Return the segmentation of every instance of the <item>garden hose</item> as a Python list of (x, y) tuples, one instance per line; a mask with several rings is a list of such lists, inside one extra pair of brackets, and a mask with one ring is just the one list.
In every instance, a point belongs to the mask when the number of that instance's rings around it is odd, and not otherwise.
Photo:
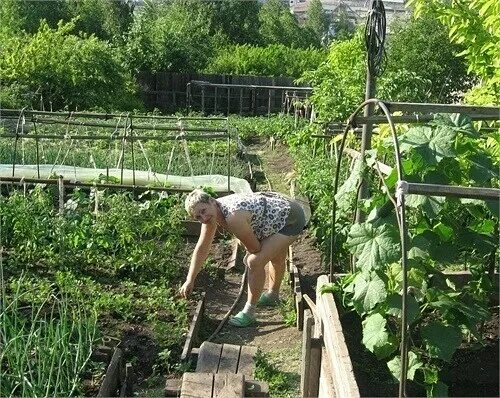
[(220, 331), (228, 319), (231, 314), (234, 310), (237, 304), (241, 298), (245, 287), (248, 270), (248, 266), (245, 266), (245, 270), (242, 277), (241, 286), (237, 297), (235, 301), (223, 318), (216, 329), (209, 338), (206, 339), (206, 341), (211, 341)]
[(373, 0), (371, 6), (367, 19), (365, 27), (365, 42), (367, 53), (367, 66), (371, 75), (374, 76), (379, 76), (383, 72), (386, 55), (384, 47), (386, 31), (386, 22), (385, 9), (382, 0)]

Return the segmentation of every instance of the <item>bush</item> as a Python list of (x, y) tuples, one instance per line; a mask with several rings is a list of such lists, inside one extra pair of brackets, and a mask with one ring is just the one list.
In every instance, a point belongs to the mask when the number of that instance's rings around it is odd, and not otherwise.
[[(33, 37), (25, 33), (9, 37), (2, 45), (3, 55), (0, 60), (0, 81), (14, 94), (8, 101), (16, 105), (20, 103), (37, 107), (40, 101), (47, 108), (59, 109), (63, 107), (85, 109), (98, 107), (102, 109), (132, 109), (141, 105), (134, 96), (134, 84), (132, 78), (121, 65), (115, 50), (106, 43), (93, 36), (87, 37), (79, 37), (70, 33), (75, 28), (72, 22), (67, 24), (59, 23), (57, 29), (52, 29), (43, 20), (38, 31)], [(25, 87), (30, 98), (22, 100), (16, 92), (20, 86)]]
[(306, 49), (291, 48), (280, 44), (275, 44), (264, 47), (260, 47), (248, 45), (237, 45), (221, 48), (206, 69), (206, 73), (233, 74), (267, 76), (288, 76), (297, 78), (301, 76), (304, 72), (316, 69), (325, 58), (325, 51), (310, 48)]

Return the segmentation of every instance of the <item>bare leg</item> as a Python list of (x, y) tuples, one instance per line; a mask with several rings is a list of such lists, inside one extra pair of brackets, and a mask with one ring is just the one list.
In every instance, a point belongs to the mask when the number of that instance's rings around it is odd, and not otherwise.
[(286, 260), (288, 252), (288, 245), (283, 251), (272, 259), (268, 271), (269, 282), (268, 291), (279, 294), (280, 288), (282, 282), (286, 267)]
[[(280, 253), (279, 257), (281, 257), (283, 253), (286, 253), (288, 247), (298, 236), (289, 236), (278, 234), (274, 234), (262, 241), (261, 250), (257, 253), (248, 255), (247, 262), (249, 268), (248, 283), (248, 295), (247, 302), (255, 305), (257, 302), (263, 289), (265, 281), (265, 266), (269, 261), (273, 261), (277, 257), (275, 253)], [(276, 268), (275, 264), (271, 265), (275, 267), (273, 276), (274, 280), (274, 287), (278, 281), (277, 287), (279, 288), (285, 269), (284, 259), (281, 264)]]

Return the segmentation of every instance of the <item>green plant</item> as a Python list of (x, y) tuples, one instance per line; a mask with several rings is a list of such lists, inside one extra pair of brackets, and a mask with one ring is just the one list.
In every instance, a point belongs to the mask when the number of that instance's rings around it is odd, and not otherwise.
[[(408, 378), (426, 389), (429, 396), (439, 396), (447, 388), (438, 378), (443, 363), (449, 361), (466, 335), (481, 340), (480, 324), (489, 318), (488, 297), (493, 289), (486, 272), (495, 266), (496, 246), (495, 239), (498, 229), (498, 208), (481, 201), (411, 195), (407, 197), (409, 234), (408, 311), (410, 339)], [(359, 313), (362, 319), (364, 345), (380, 359), (385, 359), (395, 378), (399, 378), (400, 364), (397, 349), (401, 334), (398, 324), (401, 316), (402, 271), (398, 263), (401, 257), (398, 230), (394, 217), (379, 211), (386, 200), (386, 193), (374, 191), (371, 200), (358, 204), (367, 214), (366, 222), (353, 224), (350, 228), (343, 247), (356, 257), (356, 272), (326, 290), (338, 291), (344, 304)], [(460, 115), (438, 117), (430, 126), (410, 127), (400, 138), (405, 178), (410, 181), (456, 185), (476, 185), (487, 186), (498, 185), (498, 174), (491, 159), (478, 142), (481, 138), (469, 119)], [(471, 271), (474, 280), (460, 291), (442, 274), (448, 265), (466, 265)], [(384, 146), (378, 146), (377, 158), (393, 149), (387, 139)], [(391, 191), (397, 182), (394, 173), (385, 179), (385, 183)], [(377, 150), (372, 150), (367, 159), (368, 164), (372, 164)], [(341, 189), (350, 184), (348, 179)]]
[[(0, 78), (3, 86), (20, 85), (27, 88), (28, 99), (17, 99), (27, 106), (39, 107), (41, 102), (46, 109), (77, 108), (89, 109), (97, 107), (108, 110), (115, 108), (132, 109), (141, 105), (134, 97), (134, 84), (131, 77), (121, 65), (114, 48), (93, 36), (80, 37), (73, 34), (74, 22), (65, 23), (60, 22), (55, 29), (50, 28), (46, 22), (42, 20), (39, 30), (32, 36), (23, 33), (15, 36), (10, 36), (2, 45), (3, 56), (0, 60)], [(36, 100), (30, 103), (26, 101), (32, 98)]]
[(26, 294), (30, 292), (22, 290), (23, 282), (22, 276), (16, 289), (7, 291), (3, 277), (3, 265), (0, 261), (0, 344), (2, 348), (0, 355), (0, 395), (5, 396), (43, 397), (52, 396), (71, 396), (81, 392), (81, 373), (85, 369), (90, 357), (92, 346), (96, 339), (96, 312), (87, 310), (81, 302), (74, 305), (65, 295), (57, 295), (53, 286), (41, 303), (26, 305)]
[(255, 379), (265, 381), (269, 384), (270, 396), (277, 397), (295, 397), (297, 393), (297, 381), (295, 375), (278, 370), (275, 364), (274, 365), (270, 355), (258, 351), (256, 358)]
[(286, 76), (298, 78), (304, 73), (308, 71), (315, 70), (324, 59), (325, 55), (324, 51), (311, 48), (306, 49), (290, 47), (280, 44), (270, 44), (264, 47), (254, 46), (244, 44), (221, 47), (210, 61), (205, 71), (209, 73), (232, 74), (266, 76)]

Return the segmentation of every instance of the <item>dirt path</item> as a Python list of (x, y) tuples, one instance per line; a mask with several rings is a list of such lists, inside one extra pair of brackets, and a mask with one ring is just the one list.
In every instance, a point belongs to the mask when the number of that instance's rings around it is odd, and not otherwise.
[[(295, 326), (287, 326), (283, 314), (283, 310), (277, 309), (258, 309), (257, 316), (258, 323), (256, 327), (242, 328), (237, 328), (226, 325), (214, 340), (214, 342), (251, 345), (257, 347), (266, 354), (276, 369), (284, 373), (290, 382), (290, 388), (288, 396), (295, 396), (299, 395), (300, 379), (300, 363), (302, 335)], [(247, 146), (248, 155), (253, 165), (257, 182), (256, 190), (266, 191), (271, 190), (289, 194), (289, 184), (288, 177), (293, 170), (293, 161), (284, 145), (276, 143), (272, 149), (269, 142), (262, 139), (253, 142)], [(227, 272), (224, 279), (212, 280), (210, 285), (205, 288), (207, 301), (205, 313), (210, 317), (214, 329), (235, 300), (241, 285), (242, 269)], [(314, 296), (314, 290), (315, 280), (321, 272), (320, 254), (313, 246), (314, 240), (305, 233), (293, 247), (295, 264), (302, 269), (303, 276), (304, 290)], [(282, 297), (291, 301), (291, 290), (288, 283), (284, 280), (281, 291)], [(244, 305), (247, 290), (240, 301), (236, 311), (240, 310)], [(213, 259), (218, 262), (224, 259)]]

